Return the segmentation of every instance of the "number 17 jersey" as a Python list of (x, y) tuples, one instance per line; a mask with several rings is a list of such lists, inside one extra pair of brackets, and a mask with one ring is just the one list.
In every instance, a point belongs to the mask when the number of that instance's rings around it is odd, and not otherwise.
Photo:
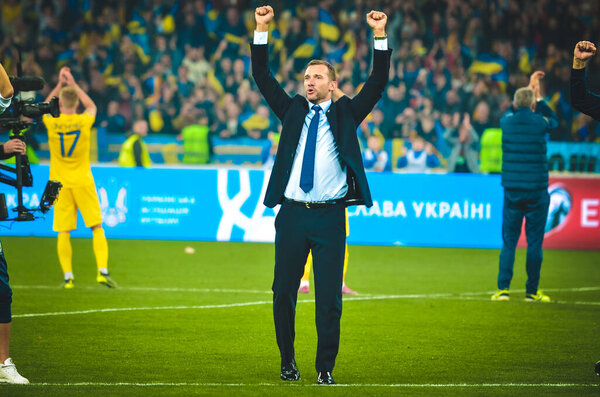
[(50, 179), (60, 181), (64, 187), (76, 187), (94, 184), (90, 163), (90, 142), (91, 128), (96, 118), (86, 112), (79, 114), (61, 114), (57, 119), (47, 114), (42, 117), (48, 133), (48, 140), (50, 155)]

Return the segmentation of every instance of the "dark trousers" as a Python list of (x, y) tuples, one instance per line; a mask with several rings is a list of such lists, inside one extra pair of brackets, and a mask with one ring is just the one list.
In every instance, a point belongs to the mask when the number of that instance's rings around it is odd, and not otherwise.
[(515, 257), (515, 250), (520, 236), (523, 218), (525, 218), (525, 228), (527, 244), (526, 270), (528, 278), (526, 285), (526, 292), (530, 294), (536, 294), (538, 287), (543, 256), (542, 247), (549, 205), (549, 195), (547, 189), (532, 191), (520, 191), (505, 189), (504, 196), (502, 234), (503, 244), (500, 255), (499, 262), (498, 289), (508, 289), (513, 275), (513, 269)]
[(0, 244), (0, 324), (5, 323), (11, 323), (11, 313), (12, 291), (9, 285), (9, 278), (7, 268), (7, 263), (5, 259), (4, 254), (1, 243)]
[(316, 324), (318, 339), (316, 362), (316, 371), (332, 371), (339, 346), (340, 324), (342, 309), (342, 293), (341, 293), (346, 236), (345, 227), (345, 208), (343, 203), (324, 208), (307, 208), (283, 202), (275, 221), (276, 234), (275, 241), (275, 264), (273, 288), (273, 309), (277, 342), (280, 350), (282, 363), (288, 362), (295, 357), (294, 349), (295, 327), (295, 311), (299, 286), (309, 251), (312, 250), (316, 309)]

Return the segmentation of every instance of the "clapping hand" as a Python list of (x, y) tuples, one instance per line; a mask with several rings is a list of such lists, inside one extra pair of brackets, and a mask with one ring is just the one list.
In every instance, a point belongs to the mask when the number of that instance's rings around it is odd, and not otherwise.
[(63, 84), (64, 85), (74, 85), (75, 83), (74, 79), (71, 73), (70, 68), (66, 67), (62, 67), (59, 73), (59, 83)]
[(535, 71), (530, 77), (530, 81), (528, 87), (531, 88), (534, 92), (536, 99), (541, 98), (540, 81), (545, 77), (545, 73), (542, 71)]

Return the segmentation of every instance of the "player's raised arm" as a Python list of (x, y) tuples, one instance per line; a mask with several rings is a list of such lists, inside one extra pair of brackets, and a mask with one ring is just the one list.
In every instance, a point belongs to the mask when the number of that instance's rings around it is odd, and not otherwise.
[(266, 5), (268, 6), (257, 7), (255, 11), (256, 31), (259, 32), (268, 32), (268, 26), (274, 17), (274, 12), (272, 6)]

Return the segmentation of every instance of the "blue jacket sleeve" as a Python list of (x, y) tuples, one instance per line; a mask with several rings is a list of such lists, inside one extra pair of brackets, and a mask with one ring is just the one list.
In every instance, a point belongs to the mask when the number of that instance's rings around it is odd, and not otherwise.
[(542, 115), (544, 120), (546, 124), (547, 129), (552, 130), (558, 127), (559, 122), (557, 116), (553, 110), (542, 100), (539, 100), (536, 105), (536, 112)]

